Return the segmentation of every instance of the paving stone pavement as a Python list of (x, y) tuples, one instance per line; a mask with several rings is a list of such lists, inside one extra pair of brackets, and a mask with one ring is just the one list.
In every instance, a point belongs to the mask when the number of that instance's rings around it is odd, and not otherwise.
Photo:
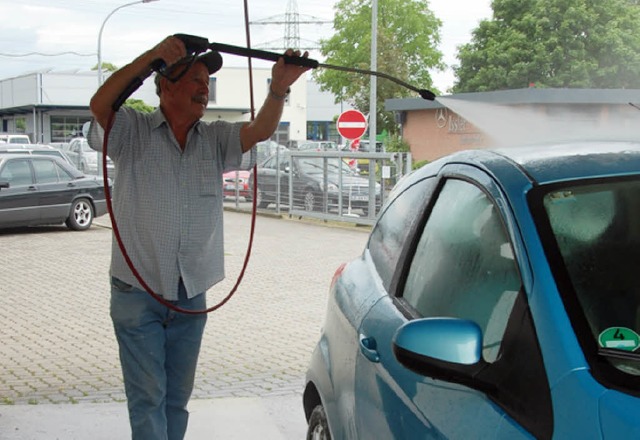
[[(125, 398), (118, 360), (117, 348), (109, 316), (109, 297), (108, 270), (111, 236), (109, 216), (98, 218), (88, 231), (72, 232), (63, 226), (15, 229), (0, 231), (0, 324), (2, 339), (0, 346), (0, 405), (124, 402)], [(350, 225), (339, 227), (279, 217), (258, 216), (250, 262), (238, 290), (228, 303), (209, 315), (192, 399), (262, 397), (301, 394), (306, 367), (323, 322), (329, 285), (335, 269), (342, 263), (358, 256), (364, 248), (369, 228)], [(225, 297), (237, 280), (247, 251), (251, 215), (225, 210), (225, 247), (227, 279), (207, 292), (208, 307)]]

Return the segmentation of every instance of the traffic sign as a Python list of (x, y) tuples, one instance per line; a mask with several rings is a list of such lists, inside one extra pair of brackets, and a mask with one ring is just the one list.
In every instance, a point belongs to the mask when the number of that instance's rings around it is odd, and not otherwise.
[(357, 139), (364, 135), (367, 128), (367, 123), (366, 118), (361, 111), (350, 109), (352, 110), (347, 110), (340, 114), (337, 121), (337, 129), (340, 135), (345, 138), (350, 140)]

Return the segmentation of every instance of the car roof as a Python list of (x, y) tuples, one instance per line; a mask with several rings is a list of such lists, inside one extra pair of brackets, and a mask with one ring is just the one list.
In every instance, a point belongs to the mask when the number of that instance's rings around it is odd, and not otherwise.
[(48, 154), (39, 154), (35, 153), (33, 154), (0, 154), (0, 163), (2, 163), (14, 159), (46, 159), (55, 161), (76, 178), (87, 176), (77, 169), (68, 162), (61, 156)]
[(588, 140), (515, 147), (464, 151), (439, 159), (424, 167), (420, 174), (432, 174), (448, 163), (466, 163), (482, 169), (502, 180), (516, 167), (533, 184), (544, 184), (562, 181), (611, 176), (636, 174), (640, 173), (640, 142), (624, 141), (600, 141)]

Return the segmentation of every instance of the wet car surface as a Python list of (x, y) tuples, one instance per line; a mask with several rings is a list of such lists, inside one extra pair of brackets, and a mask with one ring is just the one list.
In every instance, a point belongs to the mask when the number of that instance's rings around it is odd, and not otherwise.
[(640, 265), (640, 143), (633, 142), (586, 142), (463, 152), (433, 162), (405, 177), (394, 189), (380, 215), (361, 256), (339, 267), (332, 279), (324, 328), (310, 361), (303, 401), (311, 438), (636, 438), (640, 429), (640, 283), (635, 275)]

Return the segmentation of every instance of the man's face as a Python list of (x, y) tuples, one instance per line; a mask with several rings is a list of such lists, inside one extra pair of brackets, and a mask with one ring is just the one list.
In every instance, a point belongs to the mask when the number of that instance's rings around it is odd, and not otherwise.
[(165, 79), (165, 86), (161, 94), (161, 101), (164, 107), (180, 113), (185, 117), (190, 116), (195, 121), (200, 119), (204, 114), (208, 103), (209, 93), (209, 75), (206, 66), (200, 62), (196, 62), (179, 80), (173, 83)]

